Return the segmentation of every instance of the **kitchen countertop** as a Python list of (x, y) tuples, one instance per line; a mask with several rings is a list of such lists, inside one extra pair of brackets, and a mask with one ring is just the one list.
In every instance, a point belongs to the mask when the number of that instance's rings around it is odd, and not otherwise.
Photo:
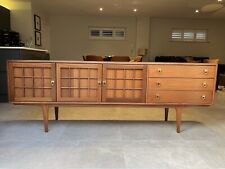
[(0, 49), (19, 49), (28, 50), (37, 51), (48, 52), (48, 50), (38, 49), (34, 48), (22, 47), (10, 47), (0, 46)]

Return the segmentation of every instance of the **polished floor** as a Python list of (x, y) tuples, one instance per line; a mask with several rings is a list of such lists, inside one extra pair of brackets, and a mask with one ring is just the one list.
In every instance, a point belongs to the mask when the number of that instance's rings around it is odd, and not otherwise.
[[(183, 115), (182, 131), (179, 135), (175, 131), (175, 115), (174, 110), (171, 110), (168, 123), (163, 121), (163, 109), (135, 108), (101, 107), (97, 108), (89, 107), (66, 107), (60, 108), (60, 121), (51, 120), (49, 126), (50, 128), (49, 133), (44, 133), (41, 118), (41, 108), (33, 106), (17, 106), (6, 103), (0, 104), (0, 169), (225, 169), (225, 92), (217, 92), (215, 103), (212, 107), (197, 107), (185, 109)], [(49, 118), (54, 119), (52, 111)], [(101, 121), (93, 121), (93, 119), (101, 119)], [(112, 121), (102, 121), (109, 118)], [(142, 121), (134, 120), (135, 118)]]

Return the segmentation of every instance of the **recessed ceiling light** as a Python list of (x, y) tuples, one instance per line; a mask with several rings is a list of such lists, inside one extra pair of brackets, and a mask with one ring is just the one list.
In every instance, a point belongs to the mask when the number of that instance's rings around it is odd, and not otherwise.
[(133, 12), (137, 12), (137, 11), (136, 7), (134, 10), (133, 8)]
[(224, 0), (218, 0), (218, 2), (222, 2)]
[(200, 11), (201, 10), (197, 9), (196, 8), (195, 13), (199, 13)]
[(103, 11), (103, 8), (99, 8), (99, 11)]

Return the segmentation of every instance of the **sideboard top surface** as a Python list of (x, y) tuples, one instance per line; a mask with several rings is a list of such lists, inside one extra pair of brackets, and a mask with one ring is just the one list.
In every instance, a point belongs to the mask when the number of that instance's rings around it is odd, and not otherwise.
[(211, 66), (215, 66), (219, 64), (215, 63), (187, 63), (169, 62), (118, 62), (96, 61), (79, 61), (61, 60), (50, 60), (46, 61), (40, 60), (8, 60), (8, 62), (9, 62), (30, 63), (30, 62), (35, 63), (60, 63), (77, 64), (103, 64), (108, 65), (106, 64), (112, 65), (116, 65), (120, 64), (125, 65), (184, 65), (189, 66), (187, 65), (198, 66), (204, 65)]

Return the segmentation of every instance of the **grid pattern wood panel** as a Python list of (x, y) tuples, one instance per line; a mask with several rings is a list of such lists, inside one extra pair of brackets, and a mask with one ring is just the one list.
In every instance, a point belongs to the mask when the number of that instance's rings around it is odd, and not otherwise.
[(26, 63), (11, 63), (10, 66), (11, 77), (9, 82), (11, 87), (10, 90), (11, 95), (15, 102), (16, 101), (54, 101), (55, 99), (55, 94), (54, 90), (55, 90), (54, 84), (55, 78), (55, 72), (54, 74), (55, 68), (55, 64), (47, 63), (40, 64)]
[(104, 65), (103, 76), (103, 101), (108, 102), (137, 102), (141, 103), (145, 102), (145, 98), (146, 78), (146, 67), (143, 65), (111, 65), (113, 66), (108, 65)]
[(57, 68), (58, 82), (57, 84), (58, 88), (58, 101), (90, 101), (92, 102), (97, 101), (101, 101), (101, 83), (102, 65), (100, 64), (57, 64)]

